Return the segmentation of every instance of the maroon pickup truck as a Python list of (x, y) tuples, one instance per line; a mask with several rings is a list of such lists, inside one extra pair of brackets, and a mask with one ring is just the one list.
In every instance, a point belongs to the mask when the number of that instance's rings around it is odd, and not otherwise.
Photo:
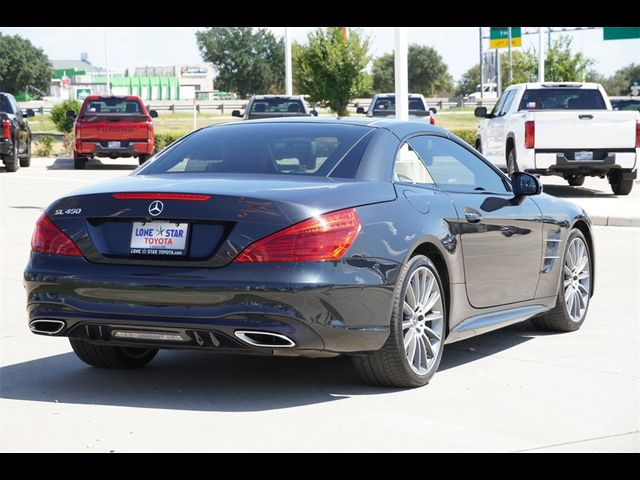
[(157, 117), (157, 112), (153, 110), (148, 111), (139, 97), (135, 96), (103, 96), (91, 95), (86, 98), (77, 117), (73, 111), (67, 111), (68, 118), (75, 118), (74, 131), (74, 169), (84, 169), (87, 160), (95, 156), (112, 158), (127, 157), (137, 157), (142, 165), (154, 152), (154, 130), (152, 118)]

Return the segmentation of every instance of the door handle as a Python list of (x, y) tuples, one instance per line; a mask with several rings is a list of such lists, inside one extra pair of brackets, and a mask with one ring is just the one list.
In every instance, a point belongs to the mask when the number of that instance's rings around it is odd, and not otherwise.
[(479, 212), (475, 211), (465, 211), (464, 215), (469, 223), (477, 223), (481, 221), (482, 217), (482, 216)]
[(589, 114), (580, 114), (579, 113), (578, 118), (582, 120), (588, 119), (589, 120), (593, 119), (593, 115)]

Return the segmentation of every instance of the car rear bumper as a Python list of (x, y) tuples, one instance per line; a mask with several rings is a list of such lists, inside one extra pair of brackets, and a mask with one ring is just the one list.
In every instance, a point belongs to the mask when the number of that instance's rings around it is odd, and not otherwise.
[(110, 147), (108, 141), (83, 141), (77, 140), (75, 144), (75, 151), (81, 155), (92, 155), (109, 157), (113, 158), (137, 156), (142, 155), (151, 155), (154, 150), (154, 145), (152, 140), (142, 141), (130, 141), (124, 140), (120, 141), (120, 147)]
[(542, 171), (546, 170), (554, 172), (563, 172), (574, 171), (586, 173), (590, 172), (597, 173), (605, 173), (613, 169), (633, 170), (636, 166), (636, 161), (639, 154), (640, 156), (640, 148), (633, 151), (618, 151), (604, 152), (596, 159), (588, 161), (579, 161), (573, 160), (571, 156), (568, 157), (566, 152), (535, 152), (535, 171)]
[[(83, 338), (93, 342), (117, 345), (145, 345), (163, 348), (193, 348), (255, 354), (312, 355), (322, 353), (365, 352), (379, 349), (388, 337), (393, 289), (399, 266), (386, 261), (364, 259), (300, 264), (231, 264), (218, 269), (166, 267), (151, 267), (93, 264), (82, 258), (32, 253), (24, 274), (29, 322), (47, 319), (65, 323), (53, 335)], [(271, 333), (284, 336), (295, 344), (272, 348), (250, 345), (235, 334), (240, 330)], [(159, 339), (164, 332), (172, 339)], [(119, 330), (134, 333), (118, 334)], [(151, 336), (137, 333), (151, 332)]]
[(12, 155), (13, 151), (13, 143), (11, 139), (0, 139), (0, 155), (3, 156), (8, 156)]

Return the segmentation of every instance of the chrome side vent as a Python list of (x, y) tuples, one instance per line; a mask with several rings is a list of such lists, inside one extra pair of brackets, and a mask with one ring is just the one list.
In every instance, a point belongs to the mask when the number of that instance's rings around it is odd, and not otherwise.
[(561, 241), (561, 232), (559, 228), (558, 229), (552, 230), (548, 233), (545, 243), (545, 247), (543, 255), (543, 267), (541, 273), (547, 273), (551, 271), (554, 265), (555, 260), (559, 258), (558, 252)]

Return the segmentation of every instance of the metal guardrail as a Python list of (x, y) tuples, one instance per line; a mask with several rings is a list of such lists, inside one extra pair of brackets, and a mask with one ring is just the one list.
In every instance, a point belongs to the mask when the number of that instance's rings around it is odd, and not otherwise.
[[(242, 110), (248, 101), (231, 100), (227, 101), (206, 101), (196, 102), (196, 109), (197, 113), (210, 113), (224, 115), (231, 115), (232, 110)], [(434, 99), (427, 99), (428, 106), (434, 107), (439, 111), (463, 107), (474, 107), (480, 105), (491, 107), (496, 103), (495, 99), (479, 102), (432, 98)], [(159, 112), (184, 113), (191, 113), (193, 110), (193, 104), (191, 100), (185, 100), (183, 101), (152, 101), (145, 103), (149, 109), (153, 109)], [(39, 115), (50, 114), (52, 108), (55, 104), (50, 103), (44, 104), (38, 101), (31, 101), (29, 102), (20, 102), (21, 108), (32, 108)], [(357, 106), (368, 108), (370, 99), (359, 99), (348, 104), (348, 111), (355, 114)], [(328, 109), (316, 106), (316, 110), (320, 113), (329, 113)]]

